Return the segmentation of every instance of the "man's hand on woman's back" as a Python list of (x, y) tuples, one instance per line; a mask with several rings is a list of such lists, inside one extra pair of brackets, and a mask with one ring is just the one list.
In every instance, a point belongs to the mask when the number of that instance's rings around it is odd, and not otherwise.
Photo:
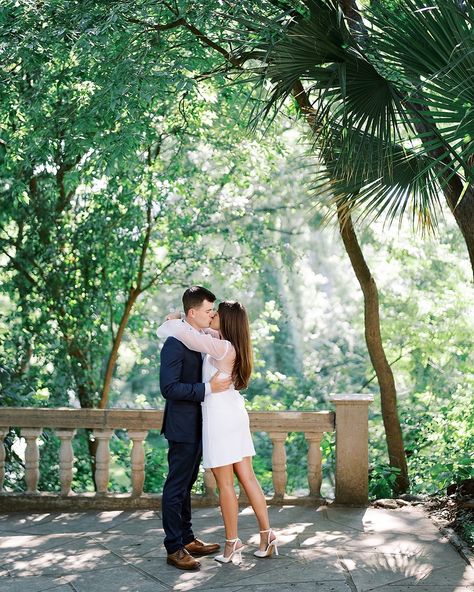
[(210, 381), (211, 392), (214, 393), (222, 392), (228, 390), (232, 384), (232, 377), (220, 377), (220, 372), (216, 372)]

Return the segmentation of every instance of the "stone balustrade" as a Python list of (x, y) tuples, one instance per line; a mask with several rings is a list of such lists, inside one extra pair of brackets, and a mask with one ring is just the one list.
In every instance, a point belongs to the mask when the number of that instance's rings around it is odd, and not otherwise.
[[(2, 442), (11, 427), (19, 428), (26, 442), (25, 457), (25, 471), (26, 493), (6, 493), (3, 488), (5, 469), (5, 447), (0, 445), (0, 511), (27, 510), (157, 508), (160, 503), (160, 495), (142, 493), (146, 470), (144, 446), (148, 431), (161, 429), (163, 412), (158, 410), (39, 408), (0, 408), (0, 438)], [(289, 499), (286, 493), (287, 471), (285, 441), (290, 432), (304, 432), (308, 445), (307, 461), (309, 494), (306, 498), (291, 498), (292, 503), (316, 503), (321, 500), (320, 492), (322, 477), (320, 442), (324, 433), (336, 431), (336, 503), (358, 505), (366, 505), (368, 497), (368, 406), (374, 398), (366, 395), (339, 395), (330, 397), (336, 411), (303, 412), (289, 411), (249, 412), (252, 432), (267, 432), (272, 443), (272, 471), (274, 494), (269, 503), (281, 504)], [(90, 428), (97, 443), (95, 467), (96, 494), (71, 492), (74, 462), (72, 442), (78, 428)], [(132, 444), (130, 460), (132, 491), (128, 494), (108, 493), (110, 456), (109, 441), (115, 429), (126, 429)], [(38, 439), (44, 428), (51, 428), (60, 439), (59, 462), (60, 494), (38, 492), (39, 470), (39, 452)], [(206, 470), (204, 476), (205, 494), (192, 500), (197, 505), (217, 504), (216, 485), (212, 471)], [(246, 503), (245, 495), (242, 491), (238, 501)]]

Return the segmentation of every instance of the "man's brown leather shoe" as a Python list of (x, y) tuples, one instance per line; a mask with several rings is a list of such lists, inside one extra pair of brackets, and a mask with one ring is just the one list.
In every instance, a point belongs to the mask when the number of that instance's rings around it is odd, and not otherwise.
[(185, 545), (185, 549), (191, 554), (200, 556), (212, 554), (216, 552), (220, 549), (220, 545), (216, 543), (210, 544), (205, 543), (199, 539), (195, 538), (193, 541)]
[(176, 567), (183, 570), (195, 570), (200, 568), (200, 562), (193, 558), (185, 548), (180, 548), (176, 552), (167, 555), (167, 563)]

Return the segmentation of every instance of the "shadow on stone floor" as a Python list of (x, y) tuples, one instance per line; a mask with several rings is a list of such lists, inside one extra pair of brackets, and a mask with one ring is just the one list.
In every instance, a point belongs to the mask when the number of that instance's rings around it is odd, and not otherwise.
[[(47, 590), (58, 592), (158, 592), (162, 590), (226, 592), (307, 592), (367, 592), (371, 590), (390, 592), (474, 592), (474, 572), (419, 508), (407, 507), (396, 510), (325, 507), (313, 508), (289, 505), (269, 508), (272, 525), (278, 533), (280, 556), (261, 560), (253, 556), (258, 540), (256, 520), (250, 507), (241, 510), (239, 520), (239, 534), (246, 545), (241, 565), (221, 565), (209, 557), (201, 558), (202, 568), (199, 572), (182, 572), (166, 564), (161, 517), (156, 511), (21, 514), (4, 514), (0, 516), (0, 592), (43, 592)], [(196, 534), (207, 541), (224, 541), (224, 532), (218, 508), (200, 508), (194, 510), (193, 519)]]

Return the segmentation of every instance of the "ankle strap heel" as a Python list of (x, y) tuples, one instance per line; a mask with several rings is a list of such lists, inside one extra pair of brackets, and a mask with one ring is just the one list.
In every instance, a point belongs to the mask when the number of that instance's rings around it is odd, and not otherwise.
[[(254, 556), (261, 558), (271, 557), (274, 550), (277, 557), (278, 555), (277, 538), (273, 530), (271, 528), (266, 530), (260, 531), (259, 530), (260, 534), (267, 533), (268, 531), (268, 540), (267, 545), (265, 550), (258, 550), (254, 552)], [(274, 539), (270, 540), (273, 533)]]
[[(233, 543), (232, 551), (228, 557), (223, 554), (215, 556), (214, 559), (221, 563), (228, 563), (232, 561), (235, 554), (235, 561), (238, 565), (242, 562), (241, 549), (244, 547), (239, 537), (234, 539), (225, 539), (225, 541), (229, 543)], [(237, 546), (240, 541), (240, 546)]]

